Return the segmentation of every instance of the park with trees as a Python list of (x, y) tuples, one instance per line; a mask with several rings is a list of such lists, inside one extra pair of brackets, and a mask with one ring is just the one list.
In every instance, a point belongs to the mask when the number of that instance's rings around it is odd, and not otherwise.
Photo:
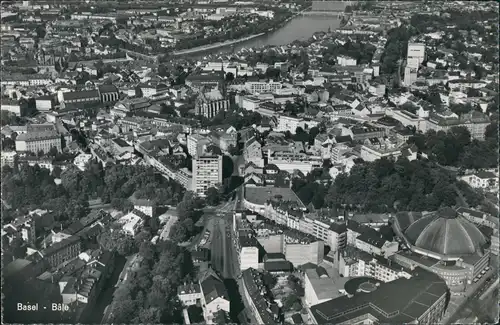
[(430, 130), (424, 134), (418, 133), (411, 137), (408, 142), (416, 145), (419, 150), (428, 154), (430, 160), (438, 163), (444, 166), (452, 166), (464, 169), (479, 169), (496, 168), (498, 159), (498, 139), (497, 124), (494, 122), (487, 126), (485, 134), (485, 140), (483, 141), (471, 138), (470, 132), (464, 127), (453, 127), (447, 132)]
[[(21, 214), (25, 213), (31, 209), (40, 208), (47, 209), (55, 212), (59, 221), (64, 225), (68, 224), (85, 216), (89, 213), (88, 200), (100, 198), (104, 204), (109, 203), (115, 208), (125, 210), (131, 207), (127, 200), (135, 193), (135, 198), (147, 198), (153, 200), (159, 205), (176, 204), (182, 200), (184, 190), (180, 184), (167, 180), (155, 173), (153, 167), (120, 165), (113, 165), (105, 167), (100, 163), (91, 161), (83, 172), (71, 164), (63, 171), (56, 167), (52, 172), (37, 165), (33, 166), (17, 163), (12, 167), (6, 166), (2, 167), (2, 199), (11, 207), (11, 211), (16, 211)], [(60, 179), (60, 184), (56, 184), (55, 178)]]
[[(465, 196), (468, 204), (475, 207), (481, 203), (481, 197), (460, 181), (456, 181), (455, 174), (439, 166), (433, 162), (421, 160), (409, 161), (405, 158), (400, 158), (396, 161), (384, 158), (373, 162), (366, 162), (354, 166), (349, 174), (343, 173), (330, 182), (315, 182), (325, 172), (319, 169), (315, 176), (312, 172), (303, 179), (293, 179), (292, 188), (306, 205), (312, 204), (316, 209), (326, 207), (346, 208), (353, 211), (382, 213), (408, 210), (413, 211), (431, 211), (443, 206), (451, 206), (464, 203), (460, 201), (460, 194)], [(468, 190), (459, 194), (459, 188)]]
[[(350, 172), (341, 174), (334, 180), (329, 177), (327, 164), (324, 168), (317, 169), (303, 177), (297, 177), (292, 180), (292, 188), (304, 203), (317, 209), (325, 207), (342, 207), (362, 212), (390, 212), (406, 210), (419, 211), (436, 209), (441, 206), (465, 204), (460, 198), (464, 196), (467, 206), (476, 207), (483, 203), (483, 198), (465, 183), (456, 179), (457, 174), (452, 170), (476, 170), (496, 168), (498, 160), (498, 132), (496, 120), (486, 127), (484, 140), (472, 139), (469, 131), (464, 127), (453, 127), (447, 132), (430, 130), (423, 134), (418, 132), (408, 140), (408, 145), (415, 145), (419, 151), (426, 154), (428, 159), (409, 161), (405, 158), (400, 158), (396, 161), (387, 159), (383, 159), (372, 162), (365, 162), (355, 165)], [(298, 129), (296, 136), (305, 141), (307, 137)]]
[(188, 191), (184, 195), (182, 199), (177, 206), (178, 220), (171, 228), (168, 241), (161, 241), (156, 245), (150, 242), (152, 236), (156, 233), (151, 224), (134, 238), (107, 232), (103, 233), (99, 239), (102, 245), (129, 255), (137, 252), (141, 262), (138, 268), (130, 272), (131, 279), (119, 286), (115, 293), (113, 302), (110, 306), (111, 322), (118, 323), (132, 322), (137, 323), (182, 323), (182, 307), (177, 298), (177, 287), (183, 283), (193, 281), (195, 276), (195, 269), (189, 252), (186, 248), (179, 245), (191, 237), (199, 233), (201, 229), (195, 227), (195, 223), (199, 220), (204, 202), (192, 192)]
[[(132, 195), (137, 198), (146, 198), (154, 200), (158, 205), (177, 204), (178, 222), (172, 227), (169, 240), (160, 242), (157, 246), (150, 241), (160, 228), (158, 217), (146, 220), (144, 228), (135, 238), (116, 231), (117, 225), (113, 224), (99, 235), (98, 242), (104, 248), (125, 256), (137, 253), (142, 259), (139, 268), (131, 273), (132, 279), (119, 287), (116, 292), (111, 314), (112, 321), (118, 323), (133, 320), (134, 323), (182, 323), (181, 307), (177, 299), (177, 287), (184, 281), (192, 279), (194, 271), (189, 254), (186, 250), (178, 245), (197, 233), (196, 223), (200, 217), (204, 202), (191, 192), (185, 192), (178, 184), (159, 178), (151, 168), (136, 166), (112, 165), (104, 169), (102, 164), (91, 162), (84, 171), (74, 168), (68, 168), (60, 173), (61, 184), (56, 185), (54, 175), (49, 170), (24, 164), (16, 165), (12, 168), (7, 166), (2, 169), (2, 186), (3, 198), (11, 207), (10, 211), (25, 212), (34, 208), (45, 208), (54, 211), (61, 224), (67, 225), (89, 214), (88, 199), (97, 197), (121, 210), (131, 209), (128, 198)], [(6, 221), (4, 213), (1, 218)]]
[[(201, 230), (194, 226), (201, 216), (201, 209), (205, 203), (192, 192), (185, 192), (177, 206), (178, 220), (171, 229), (169, 239), (154, 245), (150, 240), (160, 231), (160, 224), (157, 217), (152, 217), (145, 221), (144, 228), (134, 237), (115, 230), (119, 228), (118, 223), (113, 223), (99, 235), (98, 240), (100, 246), (110, 251), (114, 251), (123, 256), (130, 256), (137, 254), (140, 261), (138, 268), (133, 270), (129, 270), (131, 279), (125, 282), (116, 290), (111, 308), (109, 321), (121, 323), (132, 319), (134, 323), (177, 323), (182, 320), (181, 307), (177, 299), (177, 288), (182, 282), (191, 280), (194, 275), (194, 271), (189, 251), (178, 245), (197, 233)], [(144, 190), (140, 187), (137, 191)]]
[[(116, 208), (122, 210), (131, 209), (129, 197), (153, 199), (158, 205), (177, 204), (179, 221), (172, 228), (170, 239), (155, 245), (150, 241), (160, 228), (158, 217), (147, 219), (144, 228), (135, 238), (117, 231), (117, 225), (113, 223), (99, 235), (98, 240), (101, 247), (124, 256), (138, 254), (142, 260), (138, 269), (132, 272), (132, 279), (119, 287), (115, 294), (115, 302), (111, 306), (111, 322), (122, 323), (131, 320), (135, 323), (182, 323), (181, 307), (177, 299), (177, 287), (184, 281), (192, 279), (194, 270), (189, 253), (178, 245), (199, 231), (194, 225), (201, 215), (200, 209), (204, 203), (191, 192), (185, 192), (179, 184), (165, 180), (157, 175), (152, 168), (141, 166), (112, 165), (105, 168), (100, 163), (91, 162), (84, 171), (70, 167), (60, 172), (60, 184), (56, 185), (54, 172), (39, 167), (16, 163), (13, 168), (6, 166), (2, 169), (2, 188), (3, 200), (11, 207), (8, 211), (2, 203), (2, 218), (5, 223), (11, 218), (35, 208), (51, 209), (55, 214), (56, 222), (60, 223), (62, 228), (88, 215), (89, 211), (89, 198), (100, 198), (105, 203), (110, 203)], [(17, 245), (15, 249), (23, 249), (22, 245)]]

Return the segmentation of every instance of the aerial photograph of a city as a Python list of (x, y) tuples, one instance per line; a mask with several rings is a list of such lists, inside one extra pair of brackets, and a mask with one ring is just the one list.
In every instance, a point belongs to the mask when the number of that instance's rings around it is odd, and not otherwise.
[(498, 324), (499, 316), (499, 1), (253, 0), (1, 0), (1, 228), (2, 324), (226, 324), (261, 325)]

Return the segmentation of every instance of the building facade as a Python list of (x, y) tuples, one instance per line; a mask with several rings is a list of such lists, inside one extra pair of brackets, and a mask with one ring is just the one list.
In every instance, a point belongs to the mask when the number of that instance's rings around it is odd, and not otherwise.
[(55, 267), (77, 256), (81, 253), (81, 244), (80, 237), (76, 236), (71, 236), (71, 237), (56, 243), (40, 252), (43, 258), (47, 260), (51, 267)]
[(316, 241), (308, 243), (293, 243), (287, 242), (285, 237), (284, 252), (286, 259), (292, 263), (296, 267), (308, 263), (312, 263), (318, 265), (323, 261), (324, 251), (324, 241)]
[(45, 153), (49, 152), (51, 148), (55, 147), (59, 153), (62, 149), (62, 145), (61, 136), (54, 131), (43, 131), (39, 132), (31, 132), (24, 134), (18, 136), (15, 141), (16, 151), (25, 152), (30, 152), (37, 153), (42, 150)]
[(206, 191), (211, 187), (216, 187), (217, 185), (222, 183), (222, 155), (204, 155), (196, 158), (192, 160), (193, 168), (193, 191), (197, 194), (203, 197), (206, 195)]
[(195, 111), (196, 115), (200, 115), (210, 119), (214, 118), (220, 112), (227, 111), (229, 108), (229, 99), (223, 97), (219, 90), (214, 90), (207, 93), (201, 92), (196, 100), (195, 107)]
[(425, 44), (421, 43), (408, 43), (407, 58), (407, 67), (418, 70), (419, 67), (425, 59)]

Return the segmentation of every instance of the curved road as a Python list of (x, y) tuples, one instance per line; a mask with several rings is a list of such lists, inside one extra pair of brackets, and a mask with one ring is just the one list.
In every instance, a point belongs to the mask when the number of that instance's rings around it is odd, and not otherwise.
[(176, 51), (172, 52), (172, 55), (175, 56), (190, 54), (200, 52), (206, 51), (219, 48), (225, 47), (243, 42), (245, 42), (261, 36), (265, 35), (265, 33), (258, 33), (260, 34), (251, 35), (247, 37), (239, 39), (232, 40), (201, 46), (188, 49)]

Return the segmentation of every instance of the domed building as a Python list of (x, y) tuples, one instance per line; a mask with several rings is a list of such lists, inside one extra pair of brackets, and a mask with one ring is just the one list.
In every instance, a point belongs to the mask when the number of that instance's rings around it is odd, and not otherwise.
[(451, 208), (443, 208), (435, 212), (426, 214), (409, 212), (402, 212), (395, 215), (391, 220), (392, 226), (396, 235), (409, 250), (396, 254), (401, 262), (410, 266), (420, 266), (436, 273), (445, 279), (451, 290), (456, 291), (465, 290), (466, 286), (474, 281), (488, 265), (489, 259), (489, 240), (475, 225), (464, 217), (458, 214), (456, 210)]

